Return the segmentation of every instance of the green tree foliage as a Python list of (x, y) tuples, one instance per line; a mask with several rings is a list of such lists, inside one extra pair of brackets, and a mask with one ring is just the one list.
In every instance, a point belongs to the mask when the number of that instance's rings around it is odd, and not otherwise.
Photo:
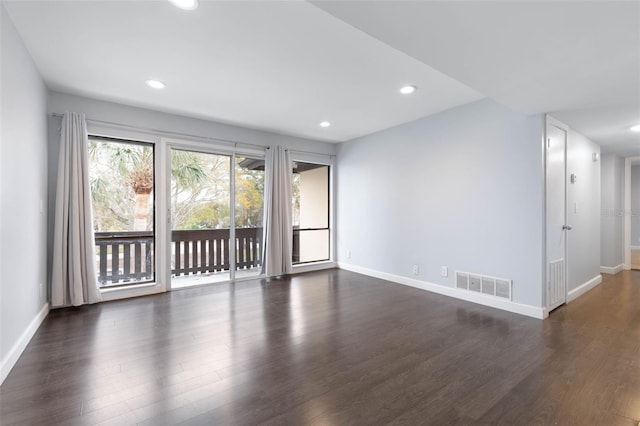
[(153, 173), (153, 150), (151, 145), (113, 142), (98, 140), (90, 140), (88, 150), (90, 161), (90, 182), (94, 216), (94, 226), (97, 231), (146, 231), (151, 230), (153, 223), (150, 202), (154, 188)]
[[(96, 139), (89, 142), (91, 191), (96, 231), (130, 231), (134, 230), (149, 231), (153, 229), (153, 193), (154, 187), (153, 150), (151, 145), (113, 142)], [(171, 150), (171, 182), (170, 187), (172, 222), (172, 229), (205, 229), (226, 228), (230, 227), (230, 157), (180, 150)], [(264, 172), (239, 166), (245, 158), (237, 157), (235, 166), (236, 186), (235, 220), (237, 227), (262, 227), (264, 181)]]
[(251, 170), (236, 166), (236, 196), (235, 215), (236, 227), (262, 227), (263, 217), (263, 207), (264, 203), (263, 199), (264, 191), (264, 171), (256, 170)]

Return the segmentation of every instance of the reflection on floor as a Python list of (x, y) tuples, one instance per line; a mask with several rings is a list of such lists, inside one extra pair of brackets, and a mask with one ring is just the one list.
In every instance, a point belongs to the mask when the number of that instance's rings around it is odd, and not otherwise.
[[(197, 274), (185, 276), (172, 277), (171, 282), (171, 289), (179, 289), (203, 285), (224, 282), (230, 280), (230, 276), (229, 271), (222, 271), (206, 274)], [(260, 268), (255, 268), (253, 269), (240, 269), (235, 271), (235, 279), (238, 280), (253, 278), (258, 278), (260, 274)]]
[(297, 275), (283, 280), (251, 280), (233, 284), (219, 284), (82, 307), (52, 310), (0, 389), (0, 425), (174, 425), (495, 425), (639, 425), (640, 405), (640, 271), (629, 271), (603, 276), (603, 283), (568, 305), (558, 308), (544, 321), (513, 314), (346, 271), (336, 269)]
[(631, 268), (633, 269), (640, 270), (640, 249), (632, 249), (631, 252)]

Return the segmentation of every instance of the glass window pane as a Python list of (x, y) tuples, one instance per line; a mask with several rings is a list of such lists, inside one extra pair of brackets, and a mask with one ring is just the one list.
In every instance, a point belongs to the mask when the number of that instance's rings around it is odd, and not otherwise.
[(101, 287), (132, 284), (154, 280), (154, 242), (154, 178), (154, 148), (152, 144), (111, 140), (91, 137), (89, 141), (89, 169), (95, 237), (98, 278)]
[(302, 162), (294, 162), (292, 182), (293, 196), (292, 204), (293, 214), (293, 264), (329, 260), (330, 256), (330, 249), (329, 216), (330, 212), (329, 199), (329, 166)]
[(264, 203), (264, 168), (265, 164), (263, 159), (248, 158), (237, 156), (236, 160), (235, 177), (235, 201), (236, 267), (236, 278), (250, 277), (260, 275), (262, 262), (263, 215)]
[(172, 226), (171, 239), (171, 288), (179, 288), (229, 280), (230, 276), (230, 160), (229, 156), (204, 153), (186, 150), (171, 149), (171, 222)]
[(298, 262), (301, 263), (325, 260), (329, 260), (329, 232), (328, 228), (323, 230), (299, 230), (299, 258)]

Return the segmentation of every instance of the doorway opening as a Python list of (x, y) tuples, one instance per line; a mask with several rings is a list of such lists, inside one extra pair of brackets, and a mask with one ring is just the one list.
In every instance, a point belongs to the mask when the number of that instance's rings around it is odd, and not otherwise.
[(264, 159), (237, 155), (221, 154), (174, 147), (170, 151), (171, 175), (170, 181), (171, 265), (171, 288), (174, 289), (260, 276), (262, 263), (264, 171)]

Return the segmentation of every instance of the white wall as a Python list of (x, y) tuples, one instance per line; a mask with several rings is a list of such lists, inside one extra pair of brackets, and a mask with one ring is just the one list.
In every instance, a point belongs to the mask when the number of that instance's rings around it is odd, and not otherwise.
[[(537, 307), (542, 307), (543, 189), (542, 144), (543, 120), (540, 116), (525, 116), (490, 100), (482, 100), (384, 131), (340, 144), (337, 161), (337, 249), (339, 262), (450, 287), (454, 287), (454, 271), (459, 270), (513, 279), (513, 301)], [(440, 277), (440, 265), (449, 266), (449, 277)], [(420, 265), (419, 276), (412, 275), (412, 264)], [(350, 249), (352, 258), (345, 256)]]
[(569, 291), (573, 290), (593, 279), (600, 276), (601, 193), (601, 167), (599, 161), (593, 161), (593, 153), (600, 154), (600, 146), (594, 143), (579, 133), (570, 129), (568, 135), (567, 158), (567, 175), (575, 174), (577, 178), (575, 183), (567, 182), (568, 208), (567, 215), (569, 224), (573, 228), (568, 234), (568, 256), (567, 266)]
[(43, 81), (2, 5), (0, 5), (1, 35), (1, 69), (0, 86), (1, 90), (0, 171), (0, 338), (0, 383), (8, 372), (35, 330), (46, 303), (46, 294), (40, 294), (40, 284), (46, 284), (47, 206), (47, 123), (46, 114), (47, 92)]
[(624, 252), (623, 248), (624, 242), (623, 234), (624, 224), (624, 167), (625, 169), (624, 158), (606, 154), (601, 157), (601, 256), (600, 264), (603, 268), (617, 268), (624, 263)]
[(631, 179), (630, 183), (631, 195), (631, 241), (631, 246), (634, 247), (640, 246), (640, 165), (632, 165), (631, 170)]

